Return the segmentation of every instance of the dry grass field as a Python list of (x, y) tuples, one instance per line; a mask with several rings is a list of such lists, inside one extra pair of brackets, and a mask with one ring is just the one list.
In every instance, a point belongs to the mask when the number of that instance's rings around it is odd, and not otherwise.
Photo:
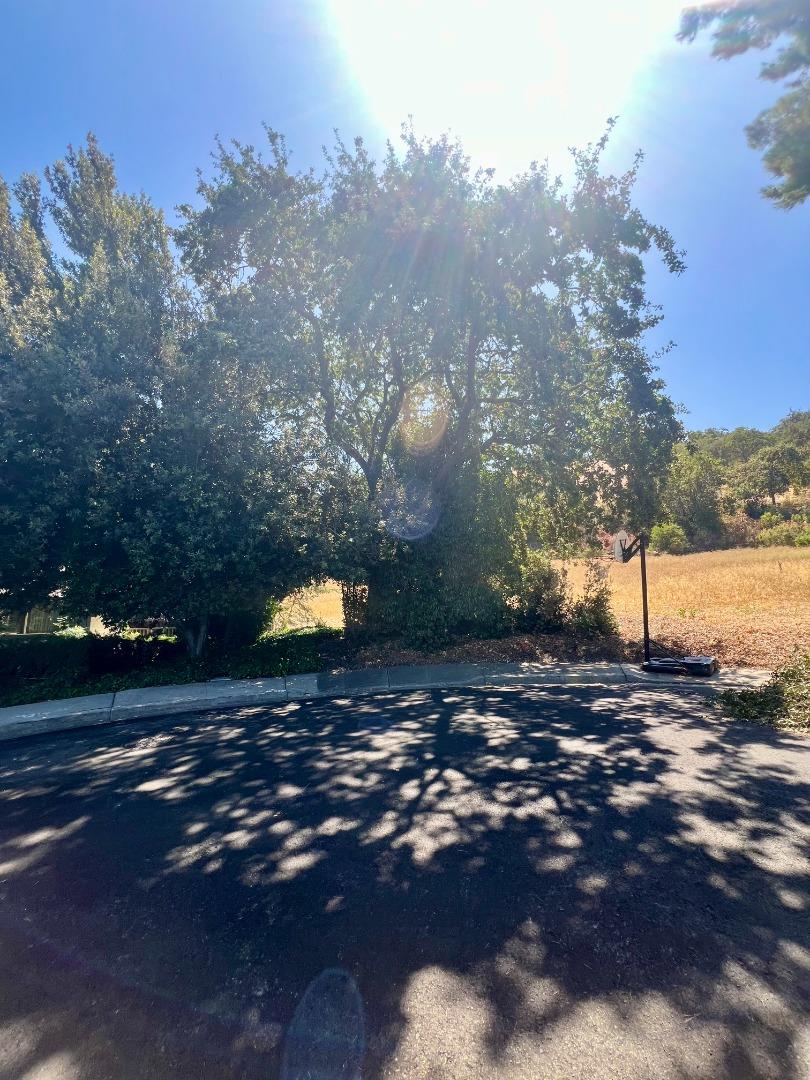
[[(810, 649), (810, 548), (743, 548), (681, 556), (662, 555), (648, 557), (648, 579), (651, 637), (684, 651), (716, 654), (723, 663), (772, 667), (786, 659), (795, 647)], [(624, 640), (639, 640), (642, 632), (639, 558), (627, 564), (607, 563), (615, 612)], [(570, 585), (575, 593), (581, 588), (585, 573), (584, 563), (570, 563), (567, 568)]]
[(328, 582), (324, 584), (303, 590), (286, 598), (281, 605), (281, 610), (275, 624), (290, 629), (295, 629), (313, 626), (324, 626), (342, 628), (343, 620), (341, 592), (339, 584), (335, 582)]
[[(715, 654), (723, 664), (774, 667), (789, 657), (795, 647), (810, 651), (810, 548), (746, 548), (678, 556), (649, 556), (648, 565), (651, 635), (666, 646), (687, 652)], [(639, 558), (627, 564), (605, 563), (613, 598), (613, 606), (624, 642), (640, 642), (642, 632)], [(333, 582), (304, 591), (283, 603), (282, 623), (291, 628), (312, 625), (342, 626), (340, 587)], [(582, 588), (586, 564), (571, 562), (565, 567), (574, 596)], [(520, 649), (525, 650), (527, 641), (520, 639)]]

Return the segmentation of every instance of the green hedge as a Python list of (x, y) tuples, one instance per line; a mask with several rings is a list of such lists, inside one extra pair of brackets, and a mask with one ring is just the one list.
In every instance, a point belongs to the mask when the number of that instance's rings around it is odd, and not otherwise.
[(10, 636), (0, 638), (0, 705), (11, 705), (56, 698), (108, 692), (145, 686), (201, 681), (222, 675), (238, 678), (267, 677), (308, 672), (321, 668), (341, 636), (340, 631), (327, 629), (292, 632), (264, 637), (254, 644), (230, 650), (215, 646), (201, 659), (189, 660), (181, 643), (175, 641), (90, 634), (79, 638), (48, 635), (24, 637)]

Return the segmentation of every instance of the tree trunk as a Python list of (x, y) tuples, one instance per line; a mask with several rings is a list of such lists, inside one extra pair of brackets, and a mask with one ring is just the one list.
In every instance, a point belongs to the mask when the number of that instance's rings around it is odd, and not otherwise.
[(193, 622), (186, 624), (183, 628), (183, 635), (189, 656), (196, 659), (202, 656), (206, 639), (208, 626), (208, 616), (206, 615)]

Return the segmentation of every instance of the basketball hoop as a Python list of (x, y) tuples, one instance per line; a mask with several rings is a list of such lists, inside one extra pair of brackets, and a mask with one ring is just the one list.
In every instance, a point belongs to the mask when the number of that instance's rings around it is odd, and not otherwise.
[(640, 554), (644, 660), (641, 666), (643, 670), (650, 672), (688, 674), (707, 676), (714, 674), (718, 669), (716, 658), (708, 656), (651, 658), (649, 624), (646, 561), (646, 539), (642, 532), (631, 539), (626, 530), (622, 529), (615, 534), (613, 545), (613, 556), (616, 562), (627, 564), (636, 554)]
[(613, 556), (615, 561), (625, 564), (629, 562), (634, 556), (640, 552), (644, 542), (643, 537), (639, 535), (631, 538), (626, 530), (622, 529), (616, 533), (613, 543)]
[(622, 563), (626, 562), (626, 550), (630, 537), (626, 530), (622, 529), (617, 532), (614, 538), (613, 545), (613, 556), (615, 561)]

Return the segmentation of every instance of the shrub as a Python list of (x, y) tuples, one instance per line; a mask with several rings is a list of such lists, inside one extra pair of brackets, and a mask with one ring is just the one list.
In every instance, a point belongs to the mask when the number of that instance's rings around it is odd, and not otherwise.
[(723, 532), (723, 547), (744, 547), (756, 545), (761, 528), (759, 522), (754, 521), (744, 510), (740, 510), (735, 513), (723, 516), (722, 520)]
[(79, 637), (67, 637), (53, 635), (20, 636), (10, 635), (0, 638), (0, 686), (14, 686), (29, 680), (57, 677), (67, 682), (79, 680), (86, 674), (90, 635)]
[(681, 526), (673, 523), (668, 523), (654, 526), (651, 531), (650, 538), (650, 545), (655, 551), (673, 554), (682, 554), (686, 552), (689, 546), (686, 534)]
[(810, 527), (806, 526), (801, 520), (790, 520), (767, 528), (763, 528), (757, 539), (757, 545), (762, 546), (808, 546), (810, 542)]
[(119, 674), (150, 669), (179, 661), (187, 655), (184, 645), (177, 640), (164, 637), (146, 638), (139, 636), (128, 637), (111, 634), (109, 635), (87, 635), (87, 667), (89, 675), (112, 674)]
[(205, 680), (218, 675), (228, 675), (235, 678), (268, 677), (319, 670), (332, 657), (333, 646), (341, 637), (340, 630), (322, 630), (265, 636), (254, 645), (229, 651), (215, 646), (204, 658), (189, 660), (181, 643), (171, 639), (87, 635), (84, 639), (49, 636), (0, 638), (0, 705), (11, 705), (46, 699), (116, 691), (130, 688)]
[(517, 599), (520, 623), (523, 629), (530, 631), (556, 631), (562, 629), (565, 624), (567, 600), (567, 582), (565, 572), (554, 568), (549, 561), (537, 552), (529, 551), (521, 571), (520, 593)]
[(390, 539), (383, 545), (379, 562), (369, 569), (365, 629), (369, 637), (399, 640), (409, 646), (422, 649), (434, 648), (462, 635), (497, 636), (509, 632), (515, 624), (515, 613), (508, 601), (518, 591), (520, 575), (514, 552), (515, 500), (501, 477), (469, 475), (461, 479), (442, 506), (435, 528), (419, 540)]
[(772, 511), (766, 511), (759, 517), (760, 525), (765, 529), (772, 528), (781, 524), (783, 519), (782, 519), (781, 515)]
[(44, 679), (50, 685), (68, 689), (87, 680), (102, 676), (122, 675), (137, 672), (151, 672), (176, 662), (184, 656), (183, 646), (173, 640), (88, 634), (80, 636), (59, 634), (24, 637), (11, 636), (0, 639), (0, 683), (11, 690)]
[(775, 672), (767, 684), (755, 690), (725, 691), (718, 695), (717, 701), (734, 719), (765, 723), (784, 730), (795, 732), (810, 733), (810, 653), (805, 653)]
[(571, 630), (576, 636), (587, 637), (612, 636), (618, 632), (618, 626), (612, 610), (610, 588), (607, 567), (593, 559), (587, 566), (583, 594), (570, 605), (568, 621)]
[(233, 678), (243, 678), (270, 677), (305, 673), (319, 670), (323, 665), (323, 651), (331, 643), (340, 641), (341, 631), (330, 628), (319, 628), (278, 635), (267, 634), (250, 647), (241, 649), (231, 654), (208, 657), (207, 666), (211, 674), (226, 674)]

